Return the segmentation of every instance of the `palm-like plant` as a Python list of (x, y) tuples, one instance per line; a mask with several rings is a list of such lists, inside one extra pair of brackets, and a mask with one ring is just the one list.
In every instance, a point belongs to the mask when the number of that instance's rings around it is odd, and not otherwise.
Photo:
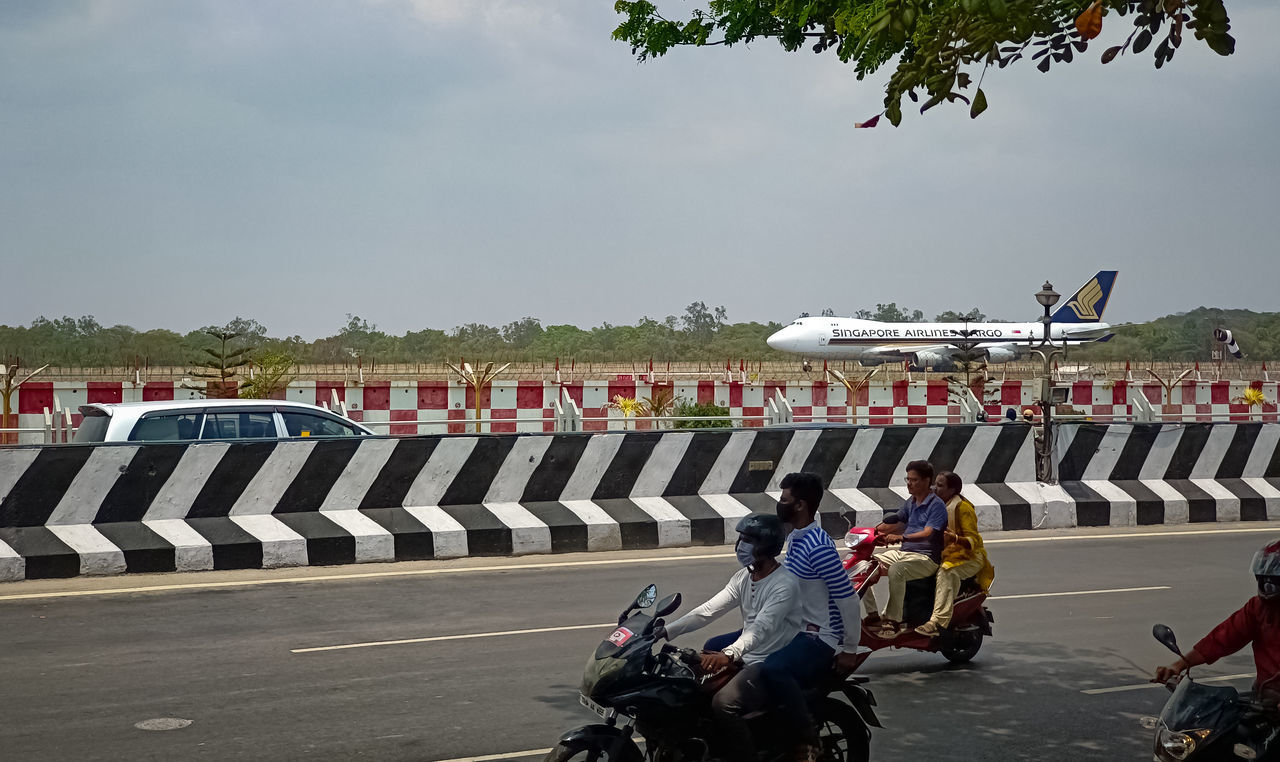
[[(658, 418), (669, 416), (675, 410), (676, 399), (672, 386), (660, 385), (654, 387), (651, 395), (645, 398), (640, 402), (643, 415)], [(652, 426), (656, 429), (661, 428), (661, 422), (655, 420)]]
[(623, 431), (628, 430), (628, 419), (644, 411), (643, 402), (635, 398), (627, 397), (620, 395), (616, 395), (611, 402), (604, 404), (601, 409), (606, 412), (611, 409), (618, 410), (623, 415)]

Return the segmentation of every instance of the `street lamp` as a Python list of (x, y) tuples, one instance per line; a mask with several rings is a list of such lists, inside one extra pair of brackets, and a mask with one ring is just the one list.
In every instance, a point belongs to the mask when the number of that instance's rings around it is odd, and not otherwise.
[(1038, 344), (1033, 343), (1029, 338), (1029, 346), (1034, 353), (1039, 355), (1043, 364), (1039, 404), (1042, 412), (1042, 428), (1037, 444), (1037, 477), (1040, 481), (1048, 483), (1053, 481), (1051, 428), (1052, 392), (1051, 365), (1053, 357), (1062, 353), (1061, 349), (1054, 348), (1051, 331), (1052, 316), (1051, 310), (1061, 297), (1053, 288), (1050, 282), (1046, 281), (1040, 291), (1035, 294), (1036, 299), (1045, 312), (1040, 319), (1043, 327), (1042, 335)]

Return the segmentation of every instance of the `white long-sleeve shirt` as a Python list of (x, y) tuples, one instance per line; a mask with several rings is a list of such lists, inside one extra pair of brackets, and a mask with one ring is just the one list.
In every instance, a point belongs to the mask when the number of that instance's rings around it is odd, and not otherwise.
[(855, 652), (858, 646), (861, 623), (860, 602), (852, 587), (833, 541), (816, 519), (810, 526), (793, 530), (787, 538), (784, 566), (799, 579), (801, 629), (814, 634), (837, 651)]
[(799, 583), (796, 577), (784, 567), (780, 566), (761, 580), (752, 582), (748, 568), (742, 568), (731, 577), (725, 588), (703, 604), (666, 626), (669, 640), (701, 628), (736, 607), (741, 608), (744, 624), (741, 636), (729, 646), (747, 665), (762, 661), (766, 656), (788, 644), (800, 630)]

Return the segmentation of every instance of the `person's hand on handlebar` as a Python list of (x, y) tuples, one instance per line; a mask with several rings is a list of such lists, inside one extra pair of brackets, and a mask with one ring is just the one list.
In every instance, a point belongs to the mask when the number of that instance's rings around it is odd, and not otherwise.
[(702, 652), (700, 667), (704, 674), (713, 674), (730, 666), (731, 660), (727, 655), (722, 652)]
[(891, 534), (884, 534), (884, 543), (887, 545), (897, 544), (903, 542), (903, 536), (900, 534)]
[(1168, 681), (1180, 675), (1188, 669), (1188, 664), (1181, 657), (1171, 665), (1157, 667), (1154, 678), (1150, 682), (1167, 685)]

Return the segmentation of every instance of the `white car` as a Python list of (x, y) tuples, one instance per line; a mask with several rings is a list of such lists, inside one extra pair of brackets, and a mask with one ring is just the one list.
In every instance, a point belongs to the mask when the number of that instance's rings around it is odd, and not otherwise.
[(204, 440), (278, 439), (308, 437), (348, 437), (373, 435), (369, 429), (320, 407), (303, 403), (273, 400), (227, 399), (204, 399), (200, 400), (85, 404), (78, 408), (83, 418), (74, 438), (75, 443), (123, 442), (160, 442)]

